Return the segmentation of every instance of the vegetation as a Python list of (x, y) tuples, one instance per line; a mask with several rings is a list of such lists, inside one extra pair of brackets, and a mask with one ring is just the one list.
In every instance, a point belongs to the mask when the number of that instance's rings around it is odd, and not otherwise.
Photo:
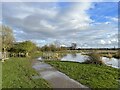
[(119, 83), (118, 82), (119, 77), (118, 79), (118, 77), (119, 69), (116, 69), (108, 66), (102, 65), (88, 64), (84, 64), (73, 62), (65, 62), (61, 61), (63, 62), (57, 61), (47, 61), (47, 63), (52, 65), (53, 66), (57, 69), (64, 73), (75, 80), (76, 80), (84, 85), (85, 85), (91, 88), (110, 88), (108, 89), (113, 88), (118, 88)]
[(57, 45), (52, 44), (50, 45), (46, 45), (40, 48), (41, 51), (46, 52), (50, 51), (51, 52), (61, 51), (68, 50), (66, 48), (60, 47), (55, 46)]
[(14, 38), (12, 29), (10, 27), (3, 25), (1, 25), (0, 28), (1, 35), (0, 36), (2, 39), (2, 47), (3, 51), (5, 51), (9, 49), (11, 46), (12, 48), (13, 42), (16, 40)]
[(0, 46), (0, 48), (1, 46), (0, 51), (2, 47), (3, 52), (5, 52), (3, 55), (3, 58), (6, 58), (6, 52), (10, 52), (9, 53), (10, 55), (8, 56), (17, 57), (26, 57), (30, 55), (32, 52), (32, 55), (35, 50), (36, 52), (37, 47), (36, 46), (33, 42), (29, 41), (19, 42), (20, 43), (17, 42), (16, 44), (14, 37), (12, 29), (10, 27), (3, 25), (0, 26), (1, 27), (0, 30), (0, 39), (1, 37), (0, 42), (1, 40)]
[(42, 57), (43, 59), (48, 60), (59, 60), (66, 55), (65, 53), (61, 53), (51, 52), (43, 52)]
[(118, 52), (114, 55), (112, 56), (115, 58), (120, 59), (120, 50), (118, 50)]
[(71, 50), (75, 50), (77, 46), (77, 44), (76, 43), (72, 43), (70, 48)]
[(100, 64), (98, 65), (104, 64), (102, 61), (100, 54), (96, 52), (91, 52), (93, 53), (88, 54), (88, 58), (87, 59), (84, 63), (90, 64), (88, 63), (95, 64)]
[(2, 89), (2, 62), (0, 62), (0, 90)]
[[(60, 60), (61, 58), (62, 57), (68, 53), (71, 53), (82, 52), (82, 50), (76, 50), (77, 43), (72, 43), (71, 47), (58, 47), (52, 44), (50, 45), (46, 45), (40, 48), (36, 46), (37, 45), (30, 41), (18, 42), (20, 43), (15, 42), (15, 40), (13, 34), (12, 29), (6, 26), (2, 25), (2, 29), (0, 28), (0, 49), (2, 52), (1, 48), (3, 49), (3, 53), (4, 52), (8, 51), (10, 53), (9, 56), (13, 58), (8, 59), (5, 63), (3, 63), (0, 67), (3, 65), (3, 69), (0, 73), (4, 73), (2, 75), (3, 84), (2, 82), (3, 88), (50, 88), (49, 84), (44, 80), (40, 78), (39, 79), (35, 79), (32, 77), (37, 76), (38, 76), (38, 73), (33, 69), (31, 65), (32, 63), (32, 59), (38, 57), (38, 56), (42, 56), (45, 59), (49, 58), (51, 60), (55, 59), (56, 60)], [(87, 59), (85, 63), (82, 64), (78, 63), (64, 62), (56, 61), (46, 62), (52, 65), (59, 70), (63, 72), (72, 78), (83, 84), (84, 84), (92, 88), (117, 88), (118, 84), (118, 70), (120, 69), (117, 69), (103, 65), (104, 64), (102, 61), (100, 56), (102, 55), (100, 52), (100, 54), (93, 52), (87, 55), (90, 57)], [(112, 55), (107, 53), (106, 55), (111, 58), (113, 57), (120, 58), (120, 53), (119, 53)], [(87, 50), (83, 50), (83, 52), (88, 52)], [(50, 55), (47, 55), (46, 52), (48, 53), (49, 51)], [(1, 44), (3, 44), (3, 48), (2, 46)], [(90, 64), (85, 64), (88, 63)], [(1, 81), (0, 84), (1, 86)], [(1, 67), (0, 69), (1, 71)]]
[(46, 81), (41, 78), (37, 79), (32, 78), (35, 76), (38, 76), (38, 73), (33, 69), (31, 65), (32, 61), (31, 58), (11, 58), (4, 63), (3, 64), (2, 68), (3, 68), (2, 80), (3, 80), (2, 84), (3, 88), (50, 88), (50, 87)]
[(23, 56), (27, 56), (25, 57), (29, 56), (30, 53), (34, 54), (32, 53), (35, 52), (37, 48), (35, 44), (30, 41), (25, 41), (23, 42), (22, 42), (14, 44), (15, 45), (11, 48), (10, 48), (9, 52), (11, 53), (10, 56), (19, 56), (17, 57)]

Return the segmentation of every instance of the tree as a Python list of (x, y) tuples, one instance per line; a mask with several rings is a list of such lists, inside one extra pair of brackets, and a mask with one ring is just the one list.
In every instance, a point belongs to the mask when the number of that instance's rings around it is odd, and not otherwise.
[(12, 29), (7, 26), (3, 25), (1, 25), (0, 28), (0, 34), (2, 45), (3, 52), (4, 52), (10, 48), (10, 46), (11, 48), (15, 40)]
[(77, 45), (76, 43), (72, 43), (71, 48), (72, 49), (76, 49)]
[(46, 45), (44, 45), (41, 49), (41, 51), (50, 51), (54, 52), (60, 49), (58, 48), (53, 44), (48, 45), (50, 46)]
[(37, 49), (36, 44), (32, 43), (34, 42), (29, 41), (26, 41), (22, 42), (14, 44), (14, 46), (8, 51), (13, 52), (19, 54), (23, 54), (24, 53), (26, 57), (30, 55), (30, 53), (34, 53)]
[(53, 52), (57, 50), (57, 47), (55, 45), (51, 44), (49, 47), (51, 50)]
[(2, 52), (2, 27), (0, 27), (0, 52)]
[(26, 54), (27, 57), (28, 55), (28, 54), (33, 52), (36, 51), (36, 46), (33, 42), (29, 41), (27, 41), (19, 43), (17, 47), (20, 52), (25, 52)]
[(40, 49), (43, 51), (51, 51), (50, 47), (46, 45), (45, 45)]

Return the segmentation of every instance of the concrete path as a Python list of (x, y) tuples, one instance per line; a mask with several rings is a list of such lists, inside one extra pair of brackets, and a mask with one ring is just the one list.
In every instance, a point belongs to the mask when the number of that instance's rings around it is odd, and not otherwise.
[(33, 68), (37, 71), (38, 71), (41, 77), (33, 77), (36, 78), (42, 78), (46, 80), (46, 82), (47, 80), (49, 84), (50, 83), (53, 88), (89, 88), (85, 86), (74, 80), (70, 78), (66, 75), (64, 73), (60, 72), (50, 65), (45, 63), (46, 62), (38, 61), (36, 60), (34, 63)]

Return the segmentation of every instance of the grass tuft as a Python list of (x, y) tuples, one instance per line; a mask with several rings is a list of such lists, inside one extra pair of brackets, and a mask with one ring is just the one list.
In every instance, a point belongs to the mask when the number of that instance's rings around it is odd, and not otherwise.
[(103, 62), (101, 57), (99, 53), (95, 52), (91, 52), (93, 53), (88, 54), (88, 58), (87, 59), (84, 63), (88, 64), (92, 63), (90, 64), (97, 64), (101, 65), (105, 63)]

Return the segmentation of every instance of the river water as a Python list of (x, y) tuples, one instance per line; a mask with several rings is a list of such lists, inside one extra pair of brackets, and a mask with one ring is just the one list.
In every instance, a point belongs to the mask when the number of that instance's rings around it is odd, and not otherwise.
[[(74, 54), (68, 54), (60, 59), (62, 60), (60, 61), (65, 61), (78, 62), (85, 62), (85, 60), (89, 57), (86, 55), (81, 55), (81, 53), (76, 53)], [(108, 66), (110, 66), (116, 68), (120, 68), (119, 66), (120, 64), (120, 60), (115, 58), (112, 58), (102, 57), (102, 61)], [(39, 60), (43, 60), (40, 56), (38, 59)]]
[[(75, 54), (68, 54), (61, 59), (61, 61), (67, 61), (80, 62), (84, 62), (88, 56), (84, 55), (79, 54), (81, 53), (77, 53)], [(111, 66), (115, 68), (120, 68), (119, 66), (120, 64), (120, 60), (113, 58), (110, 59), (105, 57), (102, 57), (102, 60), (106, 65)]]

